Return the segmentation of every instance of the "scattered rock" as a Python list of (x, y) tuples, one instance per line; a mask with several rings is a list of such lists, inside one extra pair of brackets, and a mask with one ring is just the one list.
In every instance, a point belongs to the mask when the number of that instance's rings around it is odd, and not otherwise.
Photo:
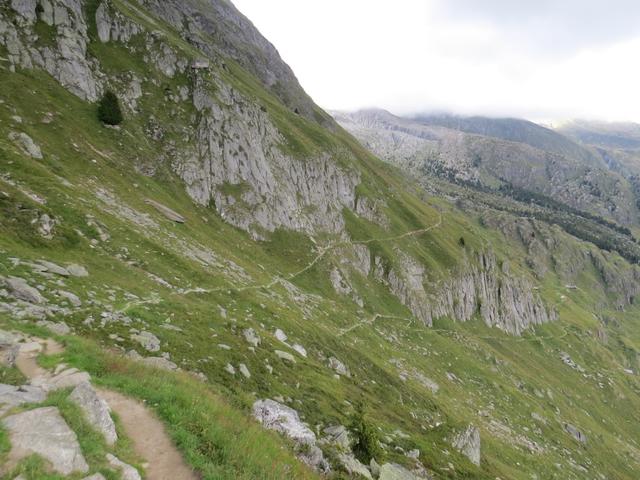
[(292, 363), (296, 363), (296, 361), (292, 354), (278, 350), (273, 351), (280, 359), (285, 360)]
[(234, 366), (232, 364), (228, 363), (224, 368), (225, 371), (232, 375), (235, 375), (236, 371)]
[(63, 298), (69, 301), (72, 305), (76, 307), (80, 307), (82, 304), (82, 302), (78, 296), (70, 292), (62, 290), (58, 290), (57, 293)]
[(340, 361), (336, 358), (334, 357), (330, 357), (328, 361), (328, 364), (329, 368), (333, 369), (337, 374), (345, 376), (350, 377), (350, 372), (348, 368)]
[(288, 338), (286, 334), (280, 329), (276, 329), (275, 333), (274, 334), (275, 338), (281, 342), (286, 343), (286, 342)]
[(257, 347), (261, 342), (261, 340), (259, 336), (253, 328), (248, 328), (242, 331), (245, 339), (248, 343), (254, 347)]
[(30, 286), (24, 279), (17, 277), (10, 277), (4, 281), (10, 293), (14, 298), (34, 304), (41, 304), (46, 302), (46, 300), (36, 288)]
[(307, 357), (307, 352), (305, 348), (302, 345), (298, 344), (294, 344), (291, 348), (305, 358)]
[(371, 480), (373, 480), (371, 473), (365, 465), (358, 460), (351, 454), (341, 454), (337, 456), (343, 468), (351, 475), (356, 476), (356, 478), (365, 478)]
[(83, 456), (75, 433), (69, 428), (56, 407), (43, 407), (10, 416), (2, 420), (3, 425), (9, 432), (12, 448), (12, 454), (19, 458), (23, 458), (32, 454), (36, 454), (51, 462), (52, 466), (55, 471), (64, 475), (68, 475), (74, 472), (87, 472), (89, 468)]
[(9, 139), (13, 141), (22, 151), (33, 158), (38, 159), (42, 159), (43, 157), (40, 147), (36, 144), (30, 136), (23, 132), (11, 132), (9, 135)]
[(576, 427), (574, 425), (567, 423), (563, 423), (563, 429), (568, 433), (574, 437), (574, 438), (582, 443), (586, 443), (587, 441), (587, 436)]
[(85, 277), (89, 276), (87, 269), (83, 266), (75, 264), (71, 264), (66, 267), (70, 275), (77, 277)]
[(44, 238), (49, 240), (53, 238), (55, 227), (57, 223), (55, 219), (51, 218), (48, 214), (44, 213), (39, 216), (36, 220), (38, 224), (38, 233)]
[(418, 477), (410, 471), (403, 467), (397, 464), (387, 463), (380, 466), (380, 473), (378, 479), (381, 480), (418, 480)]
[(66, 277), (69, 276), (69, 272), (67, 269), (60, 266), (54, 263), (47, 261), (43, 260), (39, 260), (37, 263), (44, 267), (45, 271)]
[(452, 444), (458, 450), (464, 455), (469, 458), (470, 461), (476, 465), (480, 466), (480, 459), (481, 455), (480, 448), (481, 447), (480, 432), (478, 428), (472, 425), (470, 425), (462, 432), (455, 437)]
[(64, 322), (54, 322), (46, 320), (42, 320), (35, 323), (39, 326), (46, 328), (55, 334), (60, 335), (69, 335), (71, 332), (71, 328)]
[(182, 216), (173, 210), (155, 201), (150, 199), (146, 199), (145, 202), (153, 207), (161, 213), (168, 219), (177, 223), (185, 223), (186, 219)]
[(90, 381), (90, 375), (86, 372), (82, 372), (74, 368), (67, 368), (52, 376), (46, 375), (36, 377), (31, 380), (32, 385), (41, 387), (46, 391), (54, 391), (67, 388), (75, 387), (81, 383)]
[(96, 473), (92, 475), (84, 478), (83, 480), (106, 480), (104, 476), (103, 475), (99, 473)]
[(107, 454), (106, 457), (109, 463), (112, 467), (121, 471), (121, 476), (122, 480), (142, 480), (140, 475), (136, 469), (130, 465), (123, 462), (112, 454)]
[(142, 357), (138, 360), (145, 365), (164, 370), (173, 371), (180, 370), (177, 364), (164, 357)]
[(322, 442), (331, 444), (346, 452), (351, 451), (351, 439), (348, 431), (345, 426), (339, 425), (326, 427), (323, 431), (325, 437), (323, 437)]
[(117, 436), (115, 426), (110, 414), (110, 410), (106, 401), (100, 399), (90, 383), (86, 382), (82, 382), (74, 389), (68, 399), (77, 404), (86, 416), (90, 424), (103, 435), (108, 445), (112, 445), (117, 441)]
[(247, 378), (250, 378), (251, 376), (251, 375), (246, 365), (242, 363), (240, 364), (239, 365), (239, 370), (242, 375)]
[(156, 352), (160, 350), (160, 340), (155, 335), (151, 333), (146, 331), (141, 332), (130, 336), (131, 340), (138, 342), (142, 347), (151, 352)]

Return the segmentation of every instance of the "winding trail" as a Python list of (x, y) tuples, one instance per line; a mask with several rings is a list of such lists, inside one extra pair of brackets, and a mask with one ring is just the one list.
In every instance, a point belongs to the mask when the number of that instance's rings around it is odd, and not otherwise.
[[(141, 458), (145, 465), (145, 480), (198, 480), (198, 476), (189, 468), (168, 435), (162, 422), (143, 403), (111, 390), (94, 387), (98, 393), (99, 397), (106, 401), (119, 418), (122, 427), (127, 437), (131, 440), (135, 453)], [(36, 359), (40, 352), (46, 355), (61, 353), (65, 350), (62, 345), (51, 339), (32, 338), (32, 343), (39, 343), (44, 347), (42, 352), (21, 348), (16, 359), (16, 365), (23, 375), (30, 380), (47, 375), (51, 373), (38, 365)]]

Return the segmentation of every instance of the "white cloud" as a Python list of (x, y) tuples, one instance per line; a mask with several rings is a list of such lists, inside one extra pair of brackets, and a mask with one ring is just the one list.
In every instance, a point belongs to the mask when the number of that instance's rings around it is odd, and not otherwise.
[(506, 0), (326, 0), (319, 2), (284, 0), (235, 0), (236, 6), (251, 19), (267, 38), (272, 41), (296, 73), (304, 88), (322, 107), (330, 109), (354, 109), (371, 106), (386, 108), (400, 114), (429, 110), (444, 110), (464, 114), (508, 115), (542, 120), (577, 117), (640, 121), (640, 97), (636, 93), (640, 80), (640, 68), (636, 59), (640, 46), (640, 34), (632, 29), (640, 19), (640, 1), (610, 0), (604, 8), (603, 2), (583, 0), (543, 0), (517, 2)]

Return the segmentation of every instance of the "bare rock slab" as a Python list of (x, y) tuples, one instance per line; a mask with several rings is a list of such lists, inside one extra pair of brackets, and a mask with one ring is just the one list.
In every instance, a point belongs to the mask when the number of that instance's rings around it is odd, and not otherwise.
[(2, 420), (3, 426), (8, 430), (12, 447), (11, 456), (16, 459), (20, 459), (35, 454), (39, 455), (51, 463), (54, 470), (60, 474), (67, 475), (76, 472), (86, 473), (89, 468), (80, 448), (76, 435), (69, 427), (64, 420), (56, 407), (45, 407), (24, 412), (10, 416)]
[(115, 425), (111, 417), (109, 407), (106, 401), (100, 399), (90, 383), (86, 382), (82, 382), (74, 389), (69, 397), (70, 400), (80, 407), (91, 425), (104, 436), (107, 444), (112, 445), (117, 441), (117, 435)]

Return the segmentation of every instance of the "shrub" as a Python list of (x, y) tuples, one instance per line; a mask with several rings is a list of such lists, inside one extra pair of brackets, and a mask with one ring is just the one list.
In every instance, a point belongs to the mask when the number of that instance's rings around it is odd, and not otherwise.
[(368, 464), (372, 458), (380, 458), (381, 449), (380, 449), (378, 433), (375, 427), (368, 421), (365, 406), (362, 402), (358, 402), (355, 407), (354, 413), (352, 414), (349, 428), (354, 438), (353, 447), (353, 454), (361, 461)]
[(98, 112), (98, 116), (99, 120), (108, 125), (119, 125), (124, 120), (117, 96), (112, 91), (106, 91), (99, 103)]

